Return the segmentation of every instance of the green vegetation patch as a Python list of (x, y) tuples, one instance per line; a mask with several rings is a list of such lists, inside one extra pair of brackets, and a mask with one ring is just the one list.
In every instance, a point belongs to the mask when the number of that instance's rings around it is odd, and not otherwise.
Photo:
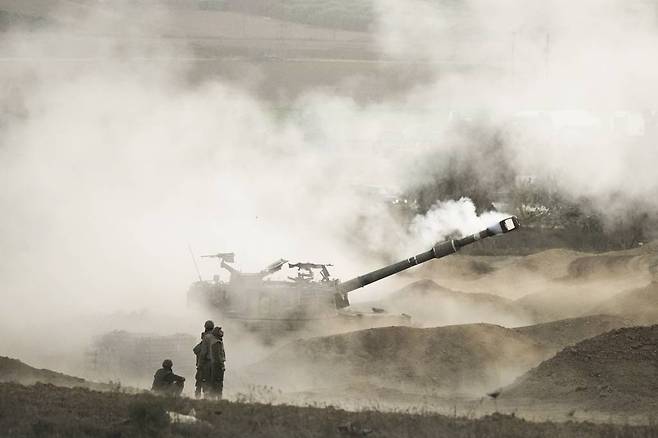
[(41, 17), (37, 17), (14, 13), (4, 10), (0, 10), (0, 32), (9, 30), (10, 28), (19, 27), (23, 29), (32, 30), (51, 24), (48, 19)]
[(226, 0), (223, 5), (222, 9), (265, 16), (310, 25), (348, 30), (365, 31), (369, 29), (374, 20), (373, 1), (365, 0), (234, 0)]

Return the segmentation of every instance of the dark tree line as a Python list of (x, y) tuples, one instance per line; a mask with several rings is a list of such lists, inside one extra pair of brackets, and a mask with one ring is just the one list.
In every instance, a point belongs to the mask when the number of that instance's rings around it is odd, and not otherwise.
[[(418, 170), (428, 176), (423, 183), (409, 191), (405, 196), (415, 200), (416, 214), (424, 214), (438, 201), (452, 200), (467, 197), (473, 201), (478, 214), (497, 208), (518, 216), (526, 230), (522, 239), (510, 239), (511, 245), (517, 244), (527, 249), (545, 249), (551, 247), (565, 247), (587, 251), (599, 251), (634, 248), (658, 238), (658, 208), (645, 199), (631, 199), (622, 193), (608, 195), (605, 199), (576, 196), (561, 188), (557, 182), (549, 178), (540, 179), (518, 175), (505, 147), (505, 136), (501, 131), (482, 124), (476, 125), (463, 124), (457, 128), (458, 144), (445, 150), (440, 149), (432, 156), (423, 158)], [(492, 242), (486, 244), (492, 248), (502, 243)]]

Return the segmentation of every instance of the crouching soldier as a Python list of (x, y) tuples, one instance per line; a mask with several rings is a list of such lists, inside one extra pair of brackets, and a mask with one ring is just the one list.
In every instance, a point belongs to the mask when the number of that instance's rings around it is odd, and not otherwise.
[(165, 359), (162, 364), (162, 368), (156, 371), (152, 386), (152, 391), (160, 394), (167, 395), (176, 396), (180, 395), (183, 389), (185, 378), (174, 373), (172, 369), (174, 363), (169, 359)]

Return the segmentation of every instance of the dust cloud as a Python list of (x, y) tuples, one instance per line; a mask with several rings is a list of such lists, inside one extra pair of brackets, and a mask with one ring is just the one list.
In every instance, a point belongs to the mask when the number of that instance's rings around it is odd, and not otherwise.
[[(344, 279), (417, 252), (454, 232), (475, 231), (500, 213), (477, 214), (469, 199), (445, 200), (403, 225), (385, 202), (373, 202), (372, 188), (398, 193), (426, 185), (429, 169), (445, 169), (444, 156), (468, 147), (475, 157), (483, 145), (453, 127), (456, 118), (496, 132), (514, 173), (558, 180), (560, 189), (574, 197), (588, 196), (613, 215), (622, 214), (631, 199), (654, 208), (658, 185), (653, 168), (658, 156), (653, 140), (656, 65), (651, 60), (655, 23), (617, 1), (572, 3), (556, 1), (530, 7), (517, 1), (448, 3), (378, 0), (375, 41), (386, 58), (435, 64), (435, 81), (396, 97), (366, 104), (327, 90), (310, 90), (292, 104), (299, 111), (281, 112), (246, 89), (220, 80), (189, 81), (192, 65), (177, 61), (195, 56), (188, 44), (158, 39), (159, 25), (173, 19), (164, 9), (148, 20), (122, 9), (86, 11), (45, 30), (14, 29), (2, 36), (3, 68), (0, 72), (0, 107), (7, 109), (0, 121), (0, 172), (5, 180), (0, 191), (0, 231), (2, 295), (0, 350), (10, 355), (28, 358), (41, 365), (64, 350), (80, 351), (92, 336), (114, 328), (160, 333), (197, 333), (200, 322), (213, 315), (194, 314), (185, 307), (185, 290), (196, 276), (187, 251), (188, 243), (198, 254), (235, 250), (240, 269), (257, 270), (279, 257), (335, 263), (335, 275)], [(481, 179), (493, 181), (499, 165), (484, 154), (475, 162)], [(73, 64), (56, 60), (61, 48), (75, 46), (82, 55)], [(213, 260), (199, 262), (205, 279), (218, 271)], [(96, 33), (97, 39), (82, 38), (82, 30)], [(392, 140), (392, 133), (406, 134), (402, 142)], [(126, 20), (125, 33), (114, 29)], [(458, 68), (444, 71), (446, 62)], [(42, 334), (51, 334), (46, 347)]]
[[(608, 216), (621, 215), (635, 201), (655, 212), (655, 196), (658, 185), (651, 163), (656, 161), (656, 87), (652, 80), (658, 67), (651, 59), (651, 48), (656, 46), (656, 7), (650, 2), (597, 1), (571, 2), (558, 0), (531, 5), (515, 0), (494, 3), (483, 0), (456, 2), (397, 1), (375, 1), (379, 14), (380, 48), (395, 60), (413, 58), (437, 63), (437, 79), (433, 86), (426, 87), (409, 96), (409, 101), (421, 104), (433, 103), (486, 120), (502, 134), (507, 159), (517, 174), (555, 180), (562, 191), (572, 196), (593, 199)], [(482, 174), (501, 163), (488, 163), (483, 155)], [(441, 65), (456, 65), (461, 71), (442, 71)]]

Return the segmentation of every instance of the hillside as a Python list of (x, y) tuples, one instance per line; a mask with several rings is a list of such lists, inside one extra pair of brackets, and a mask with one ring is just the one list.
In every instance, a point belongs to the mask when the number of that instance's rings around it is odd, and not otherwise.
[(38, 369), (30, 366), (17, 359), (0, 356), (0, 382), (6, 382), (19, 383), (25, 385), (30, 385), (38, 383), (50, 384), (65, 387), (82, 387), (100, 390), (109, 390), (113, 387), (108, 384), (97, 383), (88, 381), (84, 379), (72, 376), (46, 369)]
[[(658, 259), (655, 244), (649, 244), (640, 248), (599, 254), (581, 254), (568, 262), (562, 276), (543, 283), (540, 287), (517, 300), (516, 304), (545, 321), (564, 318), (606, 313), (625, 316), (629, 313), (615, 311), (613, 306), (604, 307), (604, 303), (619, 294), (645, 288), (654, 281), (656, 264)], [(535, 263), (543, 263), (543, 256), (540, 260), (536, 254)]]
[(410, 277), (435, 281), (444, 287), (468, 293), (487, 293), (515, 300), (528, 312), (542, 316), (542, 321), (580, 316), (596, 305), (618, 293), (643, 287), (650, 283), (658, 271), (658, 241), (631, 250), (590, 253), (579, 252), (567, 249), (551, 249), (524, 256), (498, 255), (489, 256), (473, 255), (464, 252), (441, 260), (431, 261), (417, 268)]
[[(315, 394), (335, 394), (337, 386), (348, 392), (355, 388), (364, 388), (361, 395), (372, 398), (377, 394), (378, 399), (402, 400), (414, 394), (448, 395), (453, 396), (461, 394), (479, 396), (505, 382), (509, 382), (559, 351), (586, 339), (631, 324), (627, 319), (609, 315), (597, 315), (568, 319), (511, 329), (491, 324), (468, 324), (428, 328), (394, 327), (378, 328), (296, 341), (288, 344), (246, 370), (245, 379), (270, 386), (274, 381), (276, 387), (287, 392), (307, 392)], [(272, 363), (287, 365), (273, 368)]]
[(625, 292), (620, 293), (606, 300), (591, 310), (591, 312), (598, 312), (619, 315), (632, 320), (640, 324), (654, 324), (658, 323), (658, 281), (655, 280), (647, 286)]
[(280, 349), (248, 370), (253, 381), (276, 382), (278, 387), (288, 391), (324, 388), (349, 384), (366, 384), (405, 392), (433, 394), (453, 394), (464, 393), (481, 395), (486, 391), (505, 383), (534, 366), (546, 357), (546, 350), (529, 337), (510, 329), (490, 324), (471, 324), (433, 328), (387, 327), (296, 341)]
[[(47, 385), (25, 386), (13, 384), (0, 384), (0, 429), (4, 437), (24, 437), (57, 436), (70, 438), (83, 437), (141, 437), (150, 436), (207, 437), (211, 436), (232, 437), (326, 437), (347, 436), (400, 437), (407, 436), (422, 437), (468, 438), (473, 437), (543, 438), (568, 437), (596, 438), (601, 436), (639, 438), (655, 435), (657, 426), (600, 425), (589, 423), (532, 423), (513, 416), (496, 414), (477, 419), (457, 418), (434, 414), (401, 412), (378, 412), (374, 410), (346, 411), (330, 407), (300, 407), (252, 403), (214, 402), (181, 398), (161, 398), (146, 394), (132, 395), (63, 388)], [(172, 423), (170, 418), (178, 414), (193, 415), (184, 419), (192, 421), (195, 417), (199, 421), (192, 423)]]
[(591, 316), (566, 319), (539, 324), (516, 328), (514, 330), (519, 333), (526, 335), (545, 347), (557, 351), (591, 337), (619, 328), (631, 325), (630, 321), (620, 317), (608, 315), (595, 315)]
[(408, 285), (378, 302), (373, 304), (395, 314), (404, 313), (412, 316), (414, 323), (420, 324), (426, 327), (455, 324), (476, 323), (480, 322), (510, 326), (515, 326), (527, 324), (534, 322), (533, 316), (511, 300), (491, 294), (481, 293), (466, 293), (453, 290), (443, 287), (431, 280), (419, 280)]
[(621, 411), (637, 413), (651, 411), (656, 412), (658, 408), (658, 325), (646, 327), (633, 327), (617, 329), (583, 341), (565, 349), (519, 378), (502, 392), (501, 399), (509, 399), (532, 400), (534, 404), (549, 403), (569, 404), (583, 408), (610, 412)]

